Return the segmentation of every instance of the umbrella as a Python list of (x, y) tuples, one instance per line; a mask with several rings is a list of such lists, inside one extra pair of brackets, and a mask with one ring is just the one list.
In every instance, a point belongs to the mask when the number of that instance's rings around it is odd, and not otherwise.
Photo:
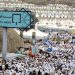
[(47, 41), (43, 43), (47, 45), (50, 46), (51, 44), (51, 42)]
[(47, 51), (50, 52), (52, 51), (52, 48), (48, 48)]

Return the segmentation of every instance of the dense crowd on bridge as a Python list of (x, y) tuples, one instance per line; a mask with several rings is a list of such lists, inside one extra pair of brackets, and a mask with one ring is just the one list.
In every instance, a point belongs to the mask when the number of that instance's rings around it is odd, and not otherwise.
[(75, 75), (75, 51), (73, 50), (69, 51), (56, 51), (49, 54), (43, 54), (45, 55), (41, 54), (38, 54), (40, 55), (36, 58), (32, 58), (28, 56), (24, 56), (26, 57), (22, 59), (20, 58), (21, 59), (15, 58), (17, 59), (11, 59), (11, 58), (5, 63), (9, 65), (8, 66), (4, 72), (5, 72), (5, 75)]
[[(2, 67), (5, 75), (75, 75), (75, 48), (71, 48), (70, 50), (55, 50), (49, 53), (47, 53), (39, 52), (38, 56), (37, 57), (33, 57), (33, 58), (27, 55), (24, 56), (26, 57), (14, 58), (8, 58), (8, 60), (6, 62), (6, 67), (5, 69), (3, 64)], [(69, 38), (72, 39), (71, 37), (75, 35), (71, 35), (66, 33), (62, 35), (66, 36), (64, 37), (61, 36), (62, 40), (63, 39)], [(74, 45), (72, 41), (73, 40), (69, 40), (67, 41), (63, 44), (68, 44), (66, 43), (72, 44), (72, 47), (74, 47)], [(59, 42), (55, 42), (55, 44), (53, 41), (54, 46), (55, 45), (59, 44)], [(56, 35), (55, 34), (53, 34), (49, 36), (53, 37), (52, 36), (52, 35)], [(48, 39), (51, 41), (49, 37)], [(57, 35), (59, 35), (58, 33)]]

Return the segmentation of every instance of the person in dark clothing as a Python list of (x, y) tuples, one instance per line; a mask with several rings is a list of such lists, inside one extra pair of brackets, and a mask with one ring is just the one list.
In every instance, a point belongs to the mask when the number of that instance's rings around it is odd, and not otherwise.
[(0, 70), (2, 70), (2, 66), (0, 66)]
[(31, 73), (30, 71), (29, 75), (33, 75), (32, 71)]
[(36, 75), (36, 71), (34, 69), (33, 74), (34, 75)]
[(45, 75), (50, 75), (47, 73), (45, 73)]
[(42, 75), (41, 71), (39, 69), (38, 74), (38, 75)]
[(62, 63), (61, 65), (57, 65), (57, 70), (60, 70), (58, 69), (62, 70)]
[(8, 68), (8, 64), (5, 64), (5, 70), (9, 69)]
[(18, 72), (18, 68), (16, 67), (15, 71)]

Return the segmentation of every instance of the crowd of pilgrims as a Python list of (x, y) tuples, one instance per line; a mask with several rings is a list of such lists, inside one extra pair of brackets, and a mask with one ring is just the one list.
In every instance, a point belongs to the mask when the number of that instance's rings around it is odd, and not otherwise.
[(22, 59), (14, 58), (16, 59), (11, 59), (11, 57), (8, 61), (7, 59), (6, 65), (9, 65), (7, 66), (6, 67), (4, 71), (5, 75), (75, 75), (75, 51), (73, 50), (65, 52), (63, 51), (59, 51), (53, 52), (49, 54), (38, 54), (40, 55), (36, 58), (32, 58), (28, 56), (24, 56), (26, 57)]
[(70, 49), (72, 50), (59, 50), (53, 51), (49, 53), (45, 52), (47, 53), (40, 51), (37, 57), (31, 57), (27, 55), (26, 55), (22, 58), (10, 58), (6, 61), (5, 65), (6, 63), (5, 67), (4, 65), (2, 65), (2, 69), (3, 69), (5, 75), (75, 75), (75, 48)]

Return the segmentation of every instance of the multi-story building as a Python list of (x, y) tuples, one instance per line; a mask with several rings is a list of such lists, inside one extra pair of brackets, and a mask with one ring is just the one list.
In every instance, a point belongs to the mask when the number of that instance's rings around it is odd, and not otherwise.
[(70, 28), (74, 28), (75, 26), (75, 8), (71, 7), (67, 5), (61, 4), (53, 4), (43, 5), (45, 6), (42, 5), (28, 4), (24, 2), (16, 1), (18, 2), (14, 1), (8, 1), (10, 2), (6, 1), (4, 2), (0, 2), (0, 9), (2, 10), (6, 9), (4, 10), (8, 9), (6, 10), (14, 10), (24, 8), (27, 10), (29, 10), (33, 12), (34, 12), (35, 15), (39, 20), (40, 21), (35, 24), (39, 26), (40, 25), (46, 25), (47, 26), (52, 24), (52, 26), (55, 25), (58, 27), (60, 27), (64, 26)]

